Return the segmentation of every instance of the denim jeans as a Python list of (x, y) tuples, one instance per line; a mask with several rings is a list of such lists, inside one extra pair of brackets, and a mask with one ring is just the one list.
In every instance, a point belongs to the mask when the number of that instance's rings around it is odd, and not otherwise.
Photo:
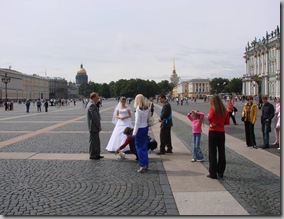
[(262, 127), (263, 139), (264, 145), (265, 147), (269, 147), (269, 133), (271, 130), (270, 123), (265, 121), (260, 122), (262, 123)]
[(200, 160), (204, 159), (204, 157), (200, 148), (201, 133), (193, 133), (193, 139), (192, 154), (192, 158), (195, 159)]

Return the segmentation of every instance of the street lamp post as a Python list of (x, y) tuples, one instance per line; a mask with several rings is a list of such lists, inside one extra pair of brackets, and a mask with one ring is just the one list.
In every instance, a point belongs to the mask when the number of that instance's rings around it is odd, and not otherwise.
[(7, 95), (7, 85), (10, 81), (10, 77), (7, 76), (7, 74), (6, 72), (4, 77), (2, 77), (2, 82), (5, 83), (5, 99), (6, 97), (5, 102), (5, 110), (9, 109), (8, 108)]

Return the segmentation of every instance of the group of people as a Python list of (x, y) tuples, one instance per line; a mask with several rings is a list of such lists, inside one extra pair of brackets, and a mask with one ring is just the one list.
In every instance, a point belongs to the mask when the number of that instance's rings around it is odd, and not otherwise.
[[(148, 170), (149, 161), (148, 160), (148, 120), (153, 114), (153, 102), (147, 103), (146, 99), (142, 94), (138, 94), (135, 98), (134, 102), (135, 114), (135, 120), (134, 127), (131, 123), (131, 109), (126, 104), (126, 98), (122, 97), (113, 114), (113, 121), (115, 127), (106, 149), (116, 153), (129, 150), (136, 155), (136, 160), (140, 161), (138, 172), (142, 173)], [(231, 113), (236, 110), (230, 100), (226, 107), (219, 95), (213, 95), (209, 100), (210, 107), (208, 114), (209, 129), (208, 138), (209, 166), (209, 177), (213, 179), (222, 178), (226, 167), (225, 148), (225, 125), (230, 125), (230, 116), (236, 126), (236, 120), (231, 117)], [(99, 99), (99, 93), (92, 93), (90, 102), (87, 108), (87, 113), (90, 136), (90, 146), (89, 151), (90, 155), (90, 159), (99, 159), (103, 158), (100, 153), (100, 144), (99, 133), (101, 130), (100, 116), (98, 107), (96, 106)], [(163, 104), (159, 119), (160, 125), (160, 146), (159, 151), (155, 154), (160, 155), (168, 153), (173, 153), (173, 149), (171, 140), (172, 114), (171, 106), (164, 94), (159, 95), (159, 101)], [(268, 102), (264, 95), (261, 120), (264, 144), (263, 148), (269, 148), (269, 132), (271, 132), (271, 126), (272, 119), (275, 115), (274, 126), (276, 137), (274, 144), (279, 144), (280, 116), (280, 97), (278, 100), (275, 112), (273, 105)], [(191, 110), (187, 115), (188, 119), (192, 122), (192, 132), (193, 136), (192, 153), (192, 162), (199, 161), (204, 161), (204, 157), (200, 148), (200, 144), (202, 131), (202, 125), (204, 122), (204, 113), (195, 110)], [(254, 126), (256, 119), (257, 106), (253, 102), (253, 98), (249, 97), (247, 102), (244, 106), (242, 113), (242, 121), (244, 122), (246, 139), (247, 146), (251, 146), (257, 149), (254, 133)]]
[[(261, 118), (261, 124), (264, 146), (263, 144), (262, 148), (265, 149), (269, 148), (269, 133), (272, 131), (271, 126), (272, 124), (274, 130), (276, 139), (273, 145), (279, 145), (278, 149), (280, 149), (280, 140), (279, 136), (280, 128), (280, 97), (277, 97), (276, 109), (274, 109), (274, 107), (270, 102), (269, 104), (268, 99), (265, 95), (262, 98), (262, 105), (263, 103), (261, 110), (262, 111)], [(257, 105), (253, 102), (253, 98), (251, 95), (248, 99), (248, 101), (244, 106), (242, 113), (242, 121), (244, 122), (245, 128), (245, 132), (247, 148), (251, 146), (257, 149), (258, 148), (256, 144), (254, 130), (254, 125), (256, 121), (257, 115)], [(274, 117), (274, 122), (273, 120)]]
[[(131, 123), (131, 115), (132, 117), (131, 109), (126, 104), (126, 98), (122, 97), (119, 103), (114, 110), (112, 122), (116, 125), (106, 148), (108, 151), (112, 151), (118, 153), (123, 150), (125, 151), (129, 149), (134, 152), (139, 163), (139, 168), (136, 172), (142, 173), (148, 170), (149, 163), (148, 156), (148, 130), (149, 132), (148, 120), (153, 114), (154, 109), (153, 100), (148, 103), (142, 94), (138, 94), (135, 98), (134, 102), (135, 114), (135, 121), (133, 127)], [(101, 118), (97, 104), (99, 100), (99, 94), (94, 92), (90, 96), (90, 100), (87, 107), (87, 119), (90, 136), (89, 141), (89, 158), (97, 160), (105, 157), (101, 155), (99, 133), (102, 129), (101, 124)], [(161, 143), (160, 150), (157, 154), (172, 153), (171, 136), (172, 117), (170, 104), (167, 101), (166, 96), (162, 94), (159, 97), (160, 102), (165, 104), (161, 112), (160, 120), (161, 124), (161, 139), (164, 139)], [(134, 143), (130, 144), (134, 139)], [(135, 144), (135, 149), (132, 148)], [(129, 144), (130, 148), (126, 145)], [(166, 146), (168, 150), (165, 150)]]

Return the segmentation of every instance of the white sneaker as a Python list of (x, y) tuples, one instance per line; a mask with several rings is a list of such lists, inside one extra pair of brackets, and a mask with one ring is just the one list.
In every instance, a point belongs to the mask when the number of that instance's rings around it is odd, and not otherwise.
[(125, 158), (125, 153), (121, 151), (120, 150), (119, 154), (122, 160), (123, 159)]
[(191, 159), (191, 162), (195, 162), (197, 160), (195, 159)]
[(280, 147), (278, 147), (278, 150), (280, 150)]
[(199, 160), (197, 159), (198, 162), (203, 162), (204, 160), (205, 159), (201, 159)]

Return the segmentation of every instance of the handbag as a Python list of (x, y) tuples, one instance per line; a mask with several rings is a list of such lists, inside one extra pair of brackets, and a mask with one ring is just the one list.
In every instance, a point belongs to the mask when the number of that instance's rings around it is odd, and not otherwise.
[(238, 112), (238, 110), (235, 106), (233, 109), (234, 112)]
[(154, 118), (153, 117), (149, 117), (147, 123), (148, 123), (148, 127), (150, 127), (154, 125)]

